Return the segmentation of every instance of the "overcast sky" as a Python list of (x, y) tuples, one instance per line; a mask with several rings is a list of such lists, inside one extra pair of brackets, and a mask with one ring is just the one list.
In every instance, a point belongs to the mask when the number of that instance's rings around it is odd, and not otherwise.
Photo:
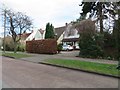
[[(6, 7), (7, 5), (7, 7), (12, 9), (16, 11), (22, 12), (31, 17), (32, 20), (33, 18), (33, 23), (35, 28), (33, 29), (38, 29), (40, 28), (45, 29), (46, 23), (48, 22), (52, 23), (54, 27), (57, 27), (64, 26), (66, 22), (68, 23), (79, 18), (80, 14), (79, 14), (81, 11), (81, 7), (78, 5), (80, 4), (82, 0), (0, 0), (0, 4), (5, 4)], [(4, 30), (0, 31), (0, 34), (2, 31)]]

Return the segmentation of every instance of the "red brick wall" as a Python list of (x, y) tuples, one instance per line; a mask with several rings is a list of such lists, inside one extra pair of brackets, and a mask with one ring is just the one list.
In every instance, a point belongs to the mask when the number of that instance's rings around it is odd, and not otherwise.
[(45, 54), (56, 54), (57, 52), (57, 43), (55, 39), (47, 39), (43, 40), (37, 40), (27, 41), (26, 44), (26, 51), (30, 53), (34, 53)]

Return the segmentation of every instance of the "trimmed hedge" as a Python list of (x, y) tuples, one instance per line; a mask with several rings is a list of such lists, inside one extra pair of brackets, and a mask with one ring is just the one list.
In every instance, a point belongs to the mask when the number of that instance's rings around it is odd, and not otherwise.
[(26, 41), (26, 51), (30, 53), (34, 53), (45, 54), (56, 54), (57, 52), (57, 43), (55, 39), (45, 39), (43, 40), (38, 40)]

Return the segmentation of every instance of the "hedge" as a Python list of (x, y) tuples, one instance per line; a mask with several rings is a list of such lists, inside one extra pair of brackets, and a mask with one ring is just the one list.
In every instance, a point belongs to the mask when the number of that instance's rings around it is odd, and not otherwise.
[(38, 40), (26, 41), (26, 50), (28, 53), (32, 53), (45, 54), (56, 54), (57, 52), (57, 41), (54, 39), (45, 39), (43, 40)]

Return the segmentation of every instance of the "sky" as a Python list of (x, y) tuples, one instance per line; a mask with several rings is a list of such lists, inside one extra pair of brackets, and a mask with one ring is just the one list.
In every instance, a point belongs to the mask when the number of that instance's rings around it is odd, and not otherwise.
[[(0, 0), (0, 4), (4, 4), (7, 7), (12, 9), (17, 12), (21, 12), (27, 15), (33, 20), (34, 30), (38, 29), (42, 28), (40, 29), (45, 29), (46, 23), (50, 22), (51, 23), (52, 23), (54, 27), (60, 27), (65, 25), (65, 23), (69, 23), (74, 20), (75, 20), (80, 17), (81, 7), (78, 5), (80, 4), (82, 0)], [(0, 27), (0, 37), (3, 30), (2, 25), (1, 23), (3, 22), (0, 22), (1, 26)]]

